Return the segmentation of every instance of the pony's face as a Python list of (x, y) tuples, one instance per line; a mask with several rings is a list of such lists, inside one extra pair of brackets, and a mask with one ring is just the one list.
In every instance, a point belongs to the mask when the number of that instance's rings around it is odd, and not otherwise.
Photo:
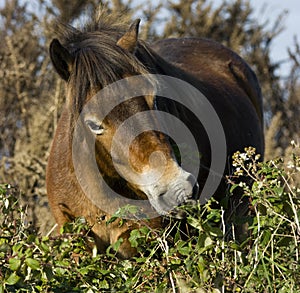
[[(198, 185), (193, 175), (185, 171), (178, 165), (168, 138), (159, 129), (159, 122), (154, 114), (155, 88), (151, 94), (147, 89), (147, 94), (141, 95), (134, 95), (134, 88), (151, 86), (151, 81), (144, 80), (145, 84), (131, 80), (130, 77), (145, 73), (137, 68), (132, 70), (119, 70), (119, 75), (124, 81), (119, 89), (106, 90), (101, 84), (97, 84), (97, 78), (91, 78), (89, 82), (90, 87), (79, 114), (83, 132), (84, 139), (93, 143), (86, 150), (94, 153), (98, 168), (102, 176), (108, 180), (117, 182), (125, 179), (130, 189), (135, 193), (137, 198), (144, 199), (148, 198), (151, 204), (160, 215), (169, 214), (173, 209), (173, 215), (180, 218), (183, 214), (174, 208), (189, 201), (195, 200), (198, 196)], [(80, 60), (72, 54), (55, 39), (50, 46), (51, 58), (58, 73), (68, 82), (69, 92), (69, 102), (73, 104), (72, 87), (76, 81), (81, 82), (76, 73), (88, 75), (94, 74), (93, 70), (97, 71), (97, 64), (85, 55), (84, 61), (90, 65), (86, 67), (86, 71), (77, 68)], [(132, 58), (137, 44), (137, 33), (138, 21), (117, 41), (116, 46), (120, 52)], [(131, 93), (132, 97), (126, 97), (127, 93)], [(69, 81), (73, 78), (73, 84)]]
[[(154, 103), (148, 103), (151, 97), (139, 96), (118, 104), (103, 120), (98, 118), (103, 115), (102, 113), (100, 103), (99, 107), (91, 107), (94, 109), (98, 109), (97, 113), (87, 110), (82, 116), (86, 130), (93, 136), (95, 143), (95, 151), (97, 164), (102, 175), (115, 181), (125, 179), (130, 189), (134, 191), (138, 198), (145, 199), (149, 199), (151, 204), (159, 214), (163, 215), (169, 213), (173, 208), (197, 197), (198, 193), (198, 189), (196, 181), (193, 175), (185, 171), (178, 165), (168, 138), (164, 133), (154, 130), (159, 128), (157, 118), (151, 105)], [(182, 213), (176, 212), (172, 214), (177, 217), (181, 217)]]

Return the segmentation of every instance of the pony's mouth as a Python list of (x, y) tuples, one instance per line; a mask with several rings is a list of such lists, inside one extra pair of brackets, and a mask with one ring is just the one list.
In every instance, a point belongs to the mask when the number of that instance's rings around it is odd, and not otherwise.
[(160, 194), (157, 196), (148, 196), (150, 203), (158, 214), (165, 216), (170, 216), (176, 218), (181, 219), (185, 217), (185, 213), (183, 209), (179, 209), (177, 208), (183, 205), (195, 205), (199, 197), (199, 186), (197, 182), (192, 186), (189, 182), (185, 181), (186, 182), (176, 182), (169, 190), (164, 193)]

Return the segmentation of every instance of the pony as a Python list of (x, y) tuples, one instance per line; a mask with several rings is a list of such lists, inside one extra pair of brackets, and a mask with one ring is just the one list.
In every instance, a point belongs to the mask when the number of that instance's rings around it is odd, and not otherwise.
[[(117, 208), (131, 203), (142, 204), (143, 211), (148, 219), (146, 225), (152, 228), (162, 229), (165, 216), (178, 218), (184, 217), (182, 210), (176, 207), (197, 202), (204, 191), (206, 199), (212, 196), (221, 201), (226, 195), (226, 176), (232, 172), (230, 165), (232, 153), (251, 145), (263, 156), (264, 148), (262, 97), (260, 87), (255, 74), (244, 60), (232, 50), (212, 40), (201, 38), (173, 38), (161, 40), (151, 45), (139, 39), (139, 18), (130, 25), (121, 15), (113, 15), (101, 10), (97, 17), (80, 29), (64, 24), (59, 25), (58, 38), (52, 40), (49, 50), (53, 67), (66, 84), (66, 102), (57, 126), (48, 161), (46, 175), (47, 191), (50, 207), (59, 227), (79, 216), (84, 216), (90, 225), (98, 250), (102, 253), (108, 246), (123, 238), (118, 253), (121, 258), (129, 258), (137, 252), (129, 243), (130, 232), (146, 223), (139, 216), (128, 217), (121, 226), (119, 221), (110, 221)], [(189, 155), (191, 143), (186, 141), (185, 131), (189, 133), (196, 145), (197, 154), (190, 158), (191, 165), (199, 166), (197, 172), (190, 171), (180, 145), (186, 143)], [(214, 174), (216, 181), (210, 190), (204, 188), (213, 166), (221, 161), (224, 166)], [(221, 126), (221, 130), (206, 130), (212, 125)], [(169, 123), (165, 123), (169, 116), (176, 117)], [(194, 103), (187, 104), (191, 96)], [(197, 90), (201, 94), (194, 94), (193, 88)], [(217, 140), (211, 141), (212, 136), (217, 136)], [(181, 121), (176, 127), (174, 120)], [(162, 120), (156, 113), (162, 113)], [(167, 88), (167, 98), (163, 93)], [(205, 108), (206, 101), (210, 106)], [(243, 201), (239, 196), (237, 201)]]

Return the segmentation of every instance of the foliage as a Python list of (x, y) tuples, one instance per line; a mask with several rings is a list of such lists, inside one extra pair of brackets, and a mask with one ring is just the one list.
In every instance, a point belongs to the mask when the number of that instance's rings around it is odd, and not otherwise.
[(0, 71), (0, 152), (0, 182), (8, 182), (18, 185), (24, 192), (23, 202), (28, 203), (28, 214), (33, 224), (43, 232), (48, 231), (53, 223), (47, 203), (45, 185), (45, 169), (53, 135), (65, 101), (63, 83), (53, 71), (48, 52), (49, 43), (55, 36), (55, 21), (59, 20), (77, 25), (94, 12), (99, 5), (106, 5), (112, 11), (123, 11), (132, 18), (141, 17), (142, 21), (140, 37), (150, 42), (158, 39), (175, 36), (205, 37), (214, 39), (228, 46), (243, 56), (252, 67), (258, 76), (262, 87), (265, 103), (266, 131), (266, 156), (268, 160), (275, 156), (288, 154), (287, 150), (290, 141), (299, 139), (300, 127), (299, 122), (299, 45), (296, 38), (294, 48), (289, 48), (291, 71), (287, 73), (287, 77), (278, 75), (283, 60), (270, 60), (270, 54), (274, 41), (283, 28), (284, 11), (272, 25), (266, 18), (263, 22), (254, 17), (251, 2), (246, 0), (230, 1), (222, 1), (217, 5), (208, 0), (170, 1), (163, 0), (155, 2), (143, 1), (138, 5), (136, 1), (124, 0), (105, 1), (89, 0), (72, 1), (68, 0), (37, 1), (6, 0), (0, 10), (0, 34), (2, 42), (0, 49), (1, 66)]
[[(243, 187), (245, 196), (251, 196), (253, 212), (249, 228), (251, 234), (245, 242), (238, 243), (233, 225), (226, 221), (224, 210), (216, 207), (215, 201), (211, 200), (204, 206), (185, 207), (187, 214), (186, 224), (189, 228), (183, 232), (183, 223), (171, 221), (163, 231), (152, 230), (147, 227), (132, 231), (130, 237), (131, 245), (139, 250), (136, 256), (128, 260), (118, 260), (115, 255), (121, 240), (108, 248), (106, 254), (101, 255), (97, 254), (88, 235), (89, 228), (83, 218), (78, 218), (75, 223), (67, 224), (59, 236), (39, 236), (26, 221), (25, 210), (18, 204), (18, 191), (10, 186), (0, 186), (0, 207), (1, 211), (0, 224), (0, 292), (90, 292), (191, 292), (275, 292), (298, 292), (300, 288), (299, 244), (300, 236), (300, 190), (293, 177), (300, 173), (300, 157), (293, 156), (287, 164), (281, 159), (260, 163), (252, 148), (247, 148), (244, 153), (236, 153), (234, 157), (235, 174), (231, 180), (238, 182), (232, 185), (232, 189)], [(253, 179), (253, 185), (237, 181), (239, 177), (246, 174)], [(124, 212), (134, 212), (133, 208), (126, 207)], [(122, 215), (122, 210), (117, 215)]]

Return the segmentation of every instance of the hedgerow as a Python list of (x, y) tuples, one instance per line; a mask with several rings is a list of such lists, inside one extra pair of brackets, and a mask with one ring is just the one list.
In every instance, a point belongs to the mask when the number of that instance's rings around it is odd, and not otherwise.
[[(261, 164), (253, 149), (249, 148), (243, 153), (235, 153), (234, 158), (235, 174), (231, 177), (232, 189), (243, 188), (245, 196), (251, 196), (253, 214), (249, 219), (249, 238), (242, 243), (238, 243), (233, 224), (226, 222), (224, 208), (218, 208), (215, 200), (211, 200), (203, 206), (184, 207), (187, 213), (185, 233), (181, 232), (183, 223), (170, 220), (166, 228), (161, 231), (150, 229), (146, 224), (142, 229), (131, 231), (130, 242), (138, 251), (136, 256), (127, 260), (117, 259), (117, 251), (122, 239), (107, 249), (106, 254), (98, 254), (89, 235), (90, 228), (83, 218), (79, 218), (73, 223), (66, 224), (59, 235), (39, 235), (26, 219), (26, 208), (19, 204), (20, 191), (8, 184), (0, 186), (0, 292), (179, 292), (300, 292), (299, 248), (300, 238), (300, 191), (297, 181), (300, 171), (300, 158), (293, 154), (288, 162), (278, 158)], [(246, 176), (252, 178), (252, 184), (236, 180)]]

